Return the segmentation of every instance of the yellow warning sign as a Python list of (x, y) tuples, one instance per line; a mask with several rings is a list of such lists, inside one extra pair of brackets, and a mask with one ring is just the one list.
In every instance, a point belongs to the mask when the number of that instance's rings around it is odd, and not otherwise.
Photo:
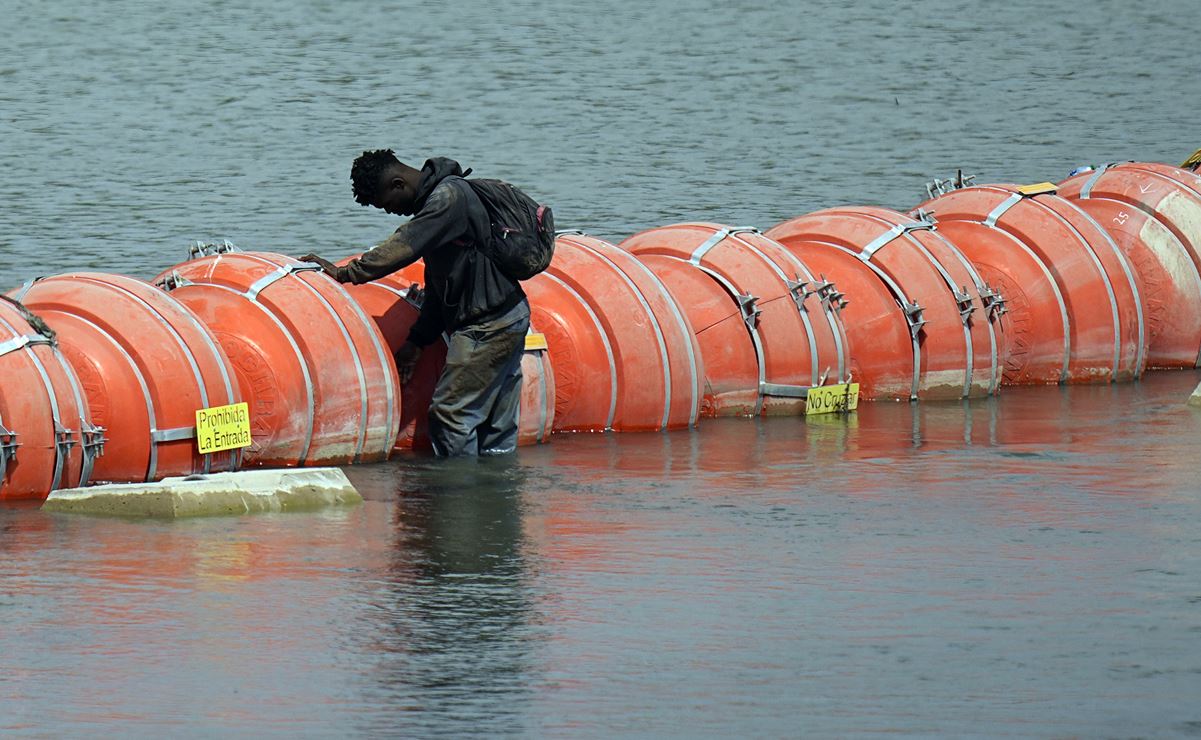
[(810, 388), (807, 393), (806, 402), (806, 415), (826, 414), (856, 410), (858, 404), (859, 396), (859, 384), (854, 382), (849, 384), (835, 384)]
[(525, 351), (540, 350), (548, 350), (548, 345), (544, 334), (538, 333), (533, 333), (525, 335)]
[(1052, 194), (1057, 192), (1057, 185), (1050, 182), (1042, 182), (1018, 187), (1016, 191), (1025, 196), (1033, 196), (1043, 194)]
[(196, 410), (196, 436), (199, 452), (205, 454), (251, 446), (250, 422), (247, 402), (230, 405)]

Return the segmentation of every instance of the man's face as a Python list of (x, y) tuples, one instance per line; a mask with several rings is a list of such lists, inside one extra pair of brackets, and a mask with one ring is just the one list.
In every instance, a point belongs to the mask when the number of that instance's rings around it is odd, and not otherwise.
[(412, 213), (416, 194), (416, 183), (409, 183), (398, 168), (390, 168), (381, 173), (376, 193), (375, 201), (372, 205), (388, 213), (396, 215), (408, 215)]

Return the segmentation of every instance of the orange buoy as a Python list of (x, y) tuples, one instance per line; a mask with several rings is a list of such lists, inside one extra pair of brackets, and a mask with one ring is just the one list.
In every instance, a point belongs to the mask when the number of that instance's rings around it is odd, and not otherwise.
[(1143, 298), (1148, 337), (1148, 366), (1155, 368), (1189, 368), (1201, 365), (1201, 219), (1201, 178), (1192, 172), (1160, 164), (1124, 163), (1103, 165), (1096, 170), (1071, 177), (1059, 185), (1059, 195), (1072, 201), (1104, 227), (1126, 254), (1144, 283)]
[(522, 284), (530, 300), (533, 322), (545, 334), (555, 381), (554, 431), (650, 431), (693, 426), (699, 416), (704, 369), (691, 326), (672, 294), (654, 272), (626, 252), (609, 243), (574, 232), (558, 235), (554, 259), (549, 269)]
[(245, 456), (247, 465), (282, 466), (343, 464), (384, 460), (391, 453), (400, 419), (398, 381), (394, 363), (375, 324), (339, 284), (321, 272), (319, 266), (279, 254), (239, 251), (231, 247), (197, 249), (197, 258), (164, 272), (155, 281), (197, 314), (217, 338), (229, 358), (250, 407), (252, 443)]
[[(421, 277), (422, 272), (407, 270), (358, 285), (347, 284), (343, 286), (378, 326), (392, 355), (400, 348), (419, 314), (420, 286), (405, 276)], [(531, 323), (531, 332), (522, 361), (523, 381), (519, 411), (518, 445), (527, 445), (548, 442), (553, 428), (554, 412), (554, 377), (544, 341), (540, 341), (536, 328)], [(436, 341), (424, 349), (411, 378), (401, 388), (400, 426), (396, 445), (400, 448), (432, 449), (428, 434), (428, 411), (436, 385), (445, 363), (447, 349), (444, 341)]]
[(990, 185), (969, 187), (942, 194), (918, 207), (936, 217), (938, 230), (970, 258), (985, 281), (1000, 290), (1011, 318), (1006, 333), (1004, 382), (1108, 382), (1139, 377), (1146, 363), (1146, 333), (1137, 274), (1111, 237), (1080, 209), (1054, 194), (1055, 187), (1049, 183), (1036, 186)]
[(14, 300), (0, 296), (0, 414), (0, 501), (44, 500), (53, 489), (87, 485), (94, 461), (103, 450), (103, 430), (91, 423), (86, 399), (74, 372), (58, 349), (53, 331), (41, 320)]
[[(853, 356), (862, 347), (866, 353), (854, 365), (861, 383), (869, 387), (868, 397), (877, 397), (885, 385), (899, 391), (898, 381), (912, 367), (909, 398), (943, 399), (981, 396), (996, 392), (999, 380), (998, 346), (994, 328), (993, 295), (967, 258), (953, 245), (935, 232), (932, 221), (916, 220), (890, 209), (871, 207), (844, 207), (824, 210), (786, 221), (766, 233), (810, 262), (815, 252), (833, 250), (844, 252), (867, 265), (901, 307), (899, 313), (879, 301), (880, 290), (868, 288), (865, 294), (878, 296), (876, 301), (865, 301), (865, 314), (858, 315), (858, 293), (852, 293), (847, 318), (851, 325)], [(905, 318), (909, 339), (890, 346), (880, 341), (876, 320), (883, 317)], [(867, 273), (857, 268), (847, 280), (837, 268), (846, 260), (829, 260), (826, 276), (848, 292), (853, 278), (858, 286)], [(878, 381), (880, 374), (891, 379), (883, 385)]]
[(707, 223), (685, 223), (648, 230), (624, 240), (620, 246), (634, 254), (665, 282), (687, 313), (705, 362), (705, 415), (800, 414), (808, 388), (845, 377), (847, 370), (846, 333), (838, 316), (833, 286), (815, 278), (809, 267), (785, 248), (751, 228), (739, 228)]
[(166, 293), (145, 282), (120, 275), (84, 272), (55, 276), (28, 283), (13, 294), (57, 331), (61, 350), (79, 377), (95, 423), (108, 429), (105, 455), (97, 461), (91, 478), (96, 481), (119, 482), (153, 481), (164, 477), (238, 469), (241, 460), (240, 449), (202, 456), (196, 445), (196, 410), (241, 402), (241, 394), (228, 359), (196, 315)]

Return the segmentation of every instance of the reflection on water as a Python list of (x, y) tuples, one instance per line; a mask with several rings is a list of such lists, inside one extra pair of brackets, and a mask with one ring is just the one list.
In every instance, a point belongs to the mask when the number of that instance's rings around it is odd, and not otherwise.
[[(384, 580), (373, 584), (364, 594), (367, 606), (357, 618), (363, 621), (356, 633), (367, 638), (353, 646), (367, 658), (356, 691), (373, 704), (401, 708), (410, 715), (405, 728), (433, 734), (479, 732), (482, 722), (491, 730), (520, 728), (537, 675), (534, 653), (541, 638), (526, 559), (522, 520), (524, 470), (512, 459), (417, 461), (384, 492), (396, 497), (392, 537), (395, 546)], [(365, 716), (355, 726), (372, 733), (395, 732), (395, 719)]]
[(141, 522), (43, 514), (30, 508), (0, 508), (0, 730), (82, 734), (126, 726), (138, 732), (408, 735), (525, 734), (843, 735), (885, 731), (911, 734), (1158, 735), (1194, 732), (1201, 684), (1201, 499), (1197, 494), (1201, 415), (1181, 405), (1201, 373), (1163, 373), (1127, 386), (1008, 389), (1000, 398), (943, 404), (866, 403), (850, 418), (712, 420), (696, 431), (665, 434), (570, 435), (511, 459), (443, 462), (418, 457), (346, 470), (368, 501), (348, 511), (171, 522)]

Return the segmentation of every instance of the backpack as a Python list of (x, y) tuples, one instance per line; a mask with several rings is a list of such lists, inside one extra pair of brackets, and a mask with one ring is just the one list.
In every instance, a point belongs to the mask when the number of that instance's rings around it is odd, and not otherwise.
[(507, 277), (518, 281), (528, 279), (548, 268), (553, 255), (555, 236), (553, 216), (551, 207), (539, 204), (515, 186), (503, 181), (494, 179), (464, 180), (478, 197), (487, 214), (491, 230), (480, 243), (480, 248)]

